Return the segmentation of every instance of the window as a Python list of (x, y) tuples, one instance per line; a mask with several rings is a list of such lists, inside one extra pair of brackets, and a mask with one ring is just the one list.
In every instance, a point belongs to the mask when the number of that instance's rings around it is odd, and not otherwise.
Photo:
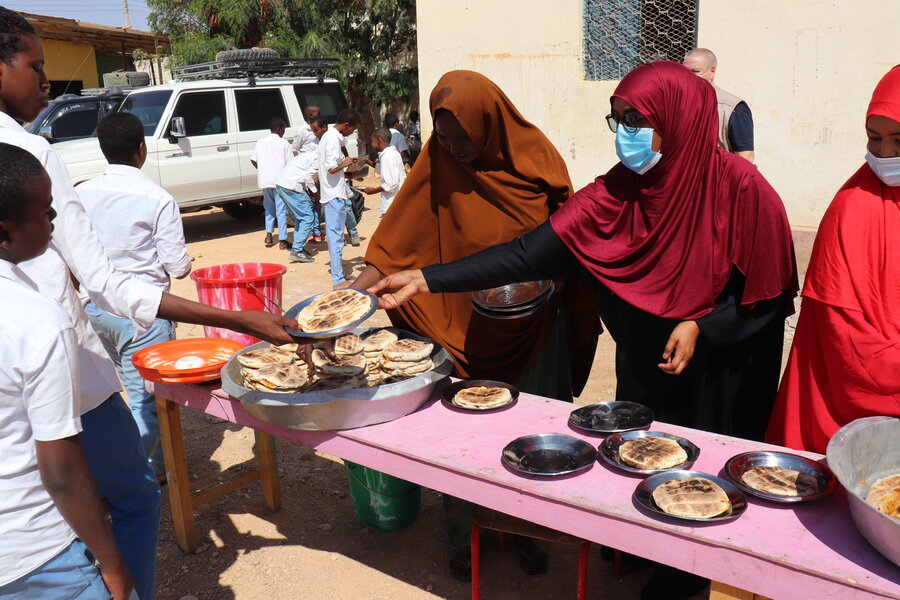
[(184, 118), (186, 135), (189, 137), (227, 133), (227, 121), (224, 91), (212, 91), (210, 92), (198, 92), (182, 94), (178, 99), (173, 114), (173, 118), (180, 117)]
[(269, 123), (272, 118), (279, 117), (283, 118), (289, 127), (290, 124), (280, 88), (263, 88), (235, 90), (238, 118), (239, 131), (269, 130)]
[(61, 106), (59, 111), (55, 114), (51, 121), (51, 130), (53, 139), (59, 141), (63, 139), (89, 137), (93, 134), (97, 126), (100, 106), (98, 102), (88, 102)]
[(635, 67), (654, 60), (670, 60), (681, 62), (686, 54), (696, 46), (698, 0), (584, 0), (583, 21), (584, 54), (583, 65), (584, 78), (590, 80), (618, 80)]
[(330, 123), (336, 122), (338, 113), (348, 107), (343, 93), (338, 83), (300, 84), (294, 85), (294, 92), (304, 114), (307, 106), (319, 106), (320, 114)]
[[(168, 90), (134, 93), (127, 95), (119, 110), (133, 114), (139, 118), (143, 124), (146, 136), (153, 136), (167, 105), (172, 92)], [(166, 132), (169, 130), (167, 125)]]

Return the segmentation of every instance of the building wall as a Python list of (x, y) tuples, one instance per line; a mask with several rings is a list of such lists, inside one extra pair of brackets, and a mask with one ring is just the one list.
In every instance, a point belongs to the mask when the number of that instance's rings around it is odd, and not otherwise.
[(98, 87), (98, 80), (97, 65), (94, 48), (87, 44), (83, 44), (53, 40), (42, 40), (45, 58), (45, 72), (49, 80), (58, 81), (81, 80), (85, 87)]
[[(900, 58), (895, 46), (900, 24), (900, 3), (896, 0), (857, 0), (848, 3), (829, 0), (700, 0), (698, 43), (715, 51), (719, 60), (716, 83), (745, 99), (752, 108), (756, 129), (756, 157), (760, 170), (781, 194), (794, 227), (816, 227), (835, 190), (862, 164), (865, 151), (864, 112), (875, 84)], [(417, 7), (420, 90), (423, 134), (430, 133), (428, 96), (442, 73), (454, 69), (472, 69), (486, 74), (504, 90), (525, 117), (541, 128), (564, 156), (576, 188), (584, 185), (616, 163), (614, 137), (603, 122), (616, 81), (585, 81), (582, 76), (582, 0), (453, 0), (418, 0)]]

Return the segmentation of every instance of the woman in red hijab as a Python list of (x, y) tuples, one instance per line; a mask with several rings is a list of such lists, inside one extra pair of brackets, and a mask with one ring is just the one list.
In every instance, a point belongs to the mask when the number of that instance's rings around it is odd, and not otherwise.
[(830, 437), (842, 426), (858, 418), (875, 415), (900, 415), (900, 64), (887, 73), (876, 87), (866, 115), (867, 162), (842, 186), (824, 216), (817, 234), (803, 290), (803, 302), (789, 359), (767, 434), (767, 441), (790, 447), (824, 453)]
[(662, 61), (637, 67), (622, 80), (611, 99), (612, 113), (606, 120), (616, 133), (617, 153), (622, 162), (571, 197), (549, 220), (528, 235), (460, 260), (388, 276), (370, 290), (381, 295), (383, 306), (394, 307), (421, 293), (480, 289), (512, 282), (568, 276), (588, 279), (600, 294), (599, 315), (616, 342), (617, 399), (650, 405), (659, 420), (752, 439), (762, 439), (778, 385), (783, 339), (783, 318), (793, 310), (792, 301), (798, 286), (790, 230), (780, 198), (752, 164), (717, 147), (717, 104), (713, 87), (678, 63)]

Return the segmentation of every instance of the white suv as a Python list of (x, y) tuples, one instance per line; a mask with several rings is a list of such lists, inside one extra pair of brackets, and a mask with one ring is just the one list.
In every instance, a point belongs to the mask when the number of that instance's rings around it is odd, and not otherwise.
[[(320, 77), (290, 77), (256, 78), (252, 75), (238, 79), (215, 79), (179, 82), (142, 88), (131, 92), (125, 99), (119, 110), (135, 114), (144, 123), (148, 156), (142, 170), (174, 196), (182, 209), (197, 209), (219, 204), (231, 217), (244, 218), (259, 214), (257, 174), (249, 158), (258, 140), (267, 134), (270, 119), (279, 115), (288, 123), (285, 138), (291, 140), (303, 122), (303, 110), (310, 105), (320, 106), (322, 116), (334, 123), (338, 113), (348, 105), (337, 80)], [(73, 184), (77, 184), (103, 172), (107, 166), (96, 137), (54, 144), (54, 148), (66, 164)]]

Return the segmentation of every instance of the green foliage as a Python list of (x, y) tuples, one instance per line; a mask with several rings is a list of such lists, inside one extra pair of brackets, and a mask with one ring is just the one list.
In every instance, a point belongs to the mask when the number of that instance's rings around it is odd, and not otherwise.
[(417, 89), (415, 0), (146, 0), (152, 11), (149, 21), (153, 30), (168, 34), (172, 41), (170, 50), (177, 64), (210, 61), (218, 50), (234, 47), (264, 46), (277, 50), (281, 56), (310, 57), (336, 57), (341, 62), (333, 75), (345, 85), (350, 103), (358, 108), (372, 100), (385, 103), (407, 99)]

